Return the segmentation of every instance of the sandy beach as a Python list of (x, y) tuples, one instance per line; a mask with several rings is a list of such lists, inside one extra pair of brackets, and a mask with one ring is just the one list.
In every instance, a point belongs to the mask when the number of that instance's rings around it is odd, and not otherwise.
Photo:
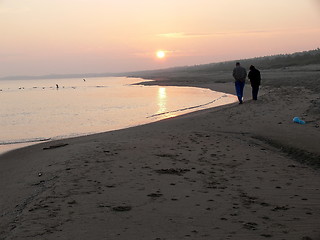
[[(213, 109), (209, 109), (146, 125), (122, 130), (40, 144), (16, 150), (0, 156), (0, 239), (114, 239), (165, 240), (188, 239), (244, 239), (249, 240), (268, 239), (313, 240), (320, 239), (320, 178), (319, 174), (320, 160), (320, 113), (319, 109), (320, 93), (318, 85), (320, 78), (319, 65), (311, 68), (285, 69), (262, 71), (263, 84), (258, 101), (251, 101), (251, 84), (246, 84), (244, 105), (233, 104)], [(197, 86), (234, 94), (234, 86), (229, 72), (206, 78), (196, 77), (158, 78), (156, 82), (146, 84)], [(296, 115), (308, 123), (303, 125), (291, 122)], [(157, 78), (150, 76), (141, 76), (147, 78)]]

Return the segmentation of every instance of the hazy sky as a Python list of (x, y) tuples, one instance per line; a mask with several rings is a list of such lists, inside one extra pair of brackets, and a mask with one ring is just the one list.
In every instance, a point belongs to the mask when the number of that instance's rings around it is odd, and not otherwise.
[[(320, 0), (0, 0), (0, 76), (17, 75), (38, 75), (54, 73), (64, 73), (115, 72), (162, 68), (172, 66), (192, 65), (283, 53), (289, 53), (320, 48)], [(162, 59), (155, 58), (158, 49), (165, 51), (166, 57)]]

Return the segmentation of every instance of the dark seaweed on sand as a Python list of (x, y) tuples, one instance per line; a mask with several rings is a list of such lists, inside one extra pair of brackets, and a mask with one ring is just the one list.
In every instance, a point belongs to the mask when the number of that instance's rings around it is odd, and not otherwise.
[(130, 206), (115, 206), (117, 207), (113, 207), (112, 209), (113, 211), (122, 212), (129, 211), (133, 208)]
[(187, 172), (191, 170), (187, 169), (183, 169), (179, 168), (173, 169), (175, 168), (172, 168), (168, 169), (162, 169), (156, 170), (154, 171), (160, 174), (167, 174), (178, 175), (182, 175)]

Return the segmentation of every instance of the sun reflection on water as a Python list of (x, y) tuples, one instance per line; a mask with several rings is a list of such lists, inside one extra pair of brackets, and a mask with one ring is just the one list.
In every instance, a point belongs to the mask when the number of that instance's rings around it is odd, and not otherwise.
[(161, 119), (169, 118), (177, 116), (178, 115), (170, 112), (167, 106), (169, 99), (166, 88), (164, 87), (159, 87), (158, 90), (158, 97), (157, 95), (158, 102), (157, 104), (159, 109), (155, 115), (160, 114), (162, 115)]
[(166, 88), (164, 87), (159, 87), (158, 90), (158, 103), (159, 111), (158, 109), (157, 114), (163, 113), (167, 111), (167, 106), (166, 108), (167, 102), (167, 95)]

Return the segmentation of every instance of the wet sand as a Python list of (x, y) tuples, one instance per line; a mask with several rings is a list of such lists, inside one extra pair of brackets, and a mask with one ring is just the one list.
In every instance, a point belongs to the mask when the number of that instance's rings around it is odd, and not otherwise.
[[(320, 239), (320, 178), (319, 174), (320, 134), (319, 91), (310, 90), (309, 82), (298, 86), (279, 86), (271, 83), (262, 87), (259, 101), (250, 101), (250, 84), (245, 88), (246, 98), (243, 105), (235, 104), (197, 112), (138, 127), (88, 136), (41, 144), (17, 150), (0, 156), (0, 205), (0, 239), (152, 239), (156, 240), (175, 239)], [(232, 82), (218, 83), (209, 80), (185, 82), (168, 78), (160, 81), (156, 84), (185, 85), (205, 87), (233, 94), (234, 88)], [(291, 122), (296, 115), (308, 123), (302, 126)], [(263, 76), (268, 76), (277, 82), (277, 73), (265, 72)], [(315, 86), (319, 81), (319, 73), (312, 79)]]

